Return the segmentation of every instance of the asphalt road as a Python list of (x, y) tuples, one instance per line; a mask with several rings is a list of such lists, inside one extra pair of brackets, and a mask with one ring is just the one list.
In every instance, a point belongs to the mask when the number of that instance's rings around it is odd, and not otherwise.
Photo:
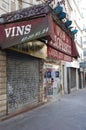
[(68, 95), (63, 96), (59, 101), (55, 101), (51, 103), (49, 103), (29, 112), (21, 114), (21, 115), (15, 117), (10, 119), (3, 122), (0, 122), (0, 130), (86, 130), (86, 89), (83, 89)]

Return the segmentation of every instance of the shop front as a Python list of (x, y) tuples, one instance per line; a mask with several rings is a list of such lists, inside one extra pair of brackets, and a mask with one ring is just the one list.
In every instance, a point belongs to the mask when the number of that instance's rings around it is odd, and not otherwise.
[[(61, 63), (62, 61), (66, 61), (71, 62), (73, 57), (75, 56), (73, 52), (73, 47), (75, 46), (71, 32), (70, 31), (71, 37), (67, 31), (67, 29), (63, 23), (64, 29), (61, 25), (62, 23), (58, 24), (58, 22), (56, 18), (57, 16), (51, 12), (46, 10), (47, 12), (42, 12), (40, 16), (31, 19), (25, 18), (22, 20), (14, 22), (12, 21), (0, 25), (0, 43), (1, 51), (2, 49), (5, 53), (6, 58), (5, 63), (7, 63), (5, 67), (6, 71), (5, 70), (6, 75), (6, 79), (5, 86), (6, 84), (5, 99), (6, 102), (5, 107), (5, 113), (8, 114), (16, 112), (20, 110), (23, 110), (24, 108), (34, 106), (43, 102), (45, 97), (49, 97), (57, 95), (60, 93), (63, 87), (62, 84), (62, 76), (61, 67), (62, 69)], [(15, 17), (15, 12), (12, 16), (14, 15)], [(7, 17), (8, 19), (8, 14)], [(1, 112), (4, 110), (0, 111)]]
[[(41, 69), (42, 67), (42, 59), (46, 57), (46, 45), (42, 42), (35, 40), (37, 41), (29, 42), (28, 41), (28, 45), (26, 43), (21, 46), (22, 45), (15, 46), (10, 48), (6, 50), (7, 58), (7, 93), (8, 109), (8, 113), (17, 112), (15, 111), (21, 110), (27, 107), (33, 107), (40, 104), (42, 99), (42, 95), (39, 93), (41, 93), (42, 79), (41, 81), (42, 75)], [(29, 49), (25, 50), (27, 47), (28, 46), (28, 48)], [(33, 45), (34, 44), (36, 45)]]
[(50, 98), (51, 100), (51, 97), (55, 99), (55, 98), (58, 99), (58, 95), (65, 93), (67, 91), (66, 80), (67, 72), (65, 68), (66, 68), (66, 61), (69, 62), (71, 62), (73, 60), (72, 57), (72, 45), (71, 47), (72, 42), (70, 37), (57, 25), (55, 24), (57, 23), (53, 22), (52, 25), (54, 29), (54, 39), (55, 37), (54, 41), (52, 40), (50, 40), (47, 46), (47, 58), (44, 64), (44, 81), (43, 83), (44, 89), (45, 95), (44, 93), (45, 98), (49, 99)]
[[(4, 91), (3, 95), (0, 95), (0, 96), (2, 99), (0, 102), (0, 108), (1, 108), (0, 112), (0, 116), (6, 115), (21, 111), (27, 108), (34, 107), (42, 103), (42, 96), (41, 92), (42, 82), (41, 77), (42, 79), (42, 74), (41, 70), (42, 66), (42, 59), (45, 59), (47, 54), (46, 52), (47, 50), (46, 45), (42, 42), (38, 40), (34, 40), (42, 36), (45, 36), (48, 31), (47, 24), (47, 18), (40, 18), (36, 20), (35, 21), (35, 22), (31, 20), (32, 21), (27, 21), (15, 23), (7, 24), (4, 26), (2, 25), (1, 27), (2, 31), (2, 35), (0, 32), (1, 42), (1, 47), (5, 54), (5, 61), (2, 61), (2, 58), (1, 61), (1, 62), (5, 62), (5, 66), (3, 63), (4, 68), (3, 72), (5, 73), (5, 79), (6, 81), (4, 82), (4, 79), (2, 79), (4, 83), (5, 85), (3, 86), (2, 81), (0, 81), (0, 84), (1, 92)], [(27, 42), (26, 42), (28, 38), (33, 39), (33, 41)], [(39, 20), (41, 24), (38, 26), (35, 24), (39, 23)], [(3, 104), (4, 101), (4, 106), (2, 106)], [(6, 87), (4, 88), (3, 88), (4, 86)], [(34, 32), (32, 31), (35, 30)], [(3, 35), (3, 40), (2, 38)], [(29, 34), (30, 32), (30, 36)]]

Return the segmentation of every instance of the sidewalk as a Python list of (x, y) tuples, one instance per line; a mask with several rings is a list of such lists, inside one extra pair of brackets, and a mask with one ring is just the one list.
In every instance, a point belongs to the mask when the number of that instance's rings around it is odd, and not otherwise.
[(86, 89), (82, 89), (82, 90), (77, 91), (67, 95), (63, 96), (60, 100), (49, 103), (41, 106), (31, 111), (24, 113), (23, 113), (20, 115), (9, 119), (2, 122), (0, 122), (0, 130), (49, 130), (47, 129), (52, 130), (86, 130)]

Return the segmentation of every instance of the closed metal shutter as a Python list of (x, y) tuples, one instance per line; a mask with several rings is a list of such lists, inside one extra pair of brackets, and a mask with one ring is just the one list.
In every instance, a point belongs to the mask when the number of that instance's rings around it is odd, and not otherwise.
[(37, 104), (39, 101), (39, 89), (40, 91), (39, 86), (39, 64), (40, 66), (39, 61), (40, 63), (39, 59), (32, 57), (28, 56), (30, 55), (24, 55), (26, 54), (19, 53), (12, 51), (7, 51), (7, 77), (8, 93), (8, 113), (15, 112), (13, 111), (19, 110), (26, 107), (27, 106), (31, 106)]
[(75, 68), (71, 68), (71, 88), (75, 88), (76, 86), (76, 69)]

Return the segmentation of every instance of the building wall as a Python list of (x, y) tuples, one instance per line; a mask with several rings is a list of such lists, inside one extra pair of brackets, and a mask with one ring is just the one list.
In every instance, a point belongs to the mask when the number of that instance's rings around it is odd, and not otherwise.
[(67, 86), (67, 72), (66, 63), (67, 62), (63, 61), (61, 63), (61, 80), (62, 90), (62, 94), (64, 94), (68, 93)]
[(75, 29), (79, 30), (78, 31), (77, 35), (76, 33), (75, 36), (75, 40), (77, 47), (79, 54), (80, 52), (80, 57), (82, 61), (83, 54), (82, 41), (83, 35), (82, 31), (83, 27), (83, 20), (82, 16), (80, 12), (80, 10), (77, 4), (76, 0), (69, 0), (71, 1), (65, 0), (66, 2), (66, 7), (67, 13), (70, 17), (70, 20), (72, 20), (72, 25), (70, 26), (74, 27), (70, 30), (73, 31)]
[[(83, 54), (82, 41), (83, 33), (82, 35), (83, 20), (80, 12), (79, 7), (76, 0), (69, 0), (71, 1), (65, 0), (66, 2), (66, 6), (67, 14), (71, 17), (69, 17), (71, 21), (72, 19), (72, 25), (70, 26), (74, 27), (70, 30), (73, 31), (74, 29), (78, 29), (78, 33), (74, 35), (75, 39), (76, 47), (79, 53), (79, 57), (80, 56), (76, 61), (74, 58), (73, 62), (69, 63), (67, 62), (66, 66), (70, 68), (67, 69), (67, 73), (70, 73), (68, 74), (69, 76), (69, 81), (71, 77), (72, 78), (73, 78), (73, 75), (77, 75), (74, 77), (76, 78), (71, 80), (73, 80), (73, 85), (72, 82), (70, 84), (69, 82), (68, 89), (75, 86), (76, 89), (80, 88), (79, 87), (79, 78), (80, 78), (78, 74), (78, 69), (80, 68), (79, 64), (83, 59)], [(68, 82), (68, 79), (67, 80)]]
[(1, 0), (0, 1), (0, 14), (7, 13), (9, 10), (9, 5), (8, 0), (3, 0), (5, 1)]
[(0, 117), (6, 114), (6, 110), (7, 100), (7, 94), (6, 90), (7, 90), (6, 86), (8, 85), (6, 85), (7, 79), (6, 73), (7, 75), (6, 70), (6, 53), (5, 52), (0, 50)]

